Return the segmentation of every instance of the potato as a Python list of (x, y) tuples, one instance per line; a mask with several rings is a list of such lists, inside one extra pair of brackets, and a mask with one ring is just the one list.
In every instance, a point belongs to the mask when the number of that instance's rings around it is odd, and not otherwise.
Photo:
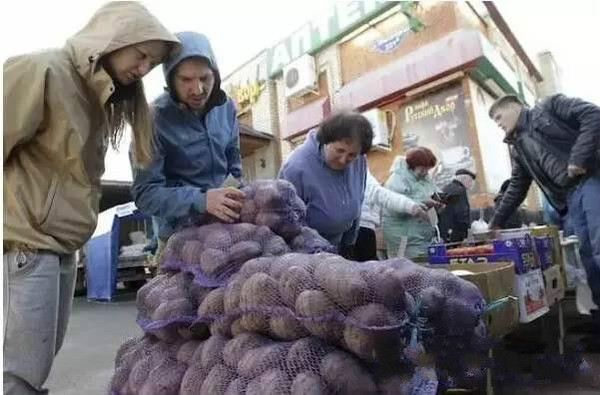
[(163, 293), (165, 288), (160, 286), (156, 286), (151, 290), (150, 290), (146, 297), (144, 301), (142, 301), (142, 306), (138, 305), (138, 311), (143, 314), (151, 315), (160, 305), (163, 301)]
[(227, 254), (223, 251), (219, 249), (210, 248), (203, 251), (200, 258), (200, 267), (205, 274), (209, 276), (215, 276), (219, 274), (225, 270), (227, 266)]
[(177, 331), (179, 335), (184, 340), (206, 340), (210, 335), (209, 327), (206, 323), (200, 322), (195, 322), (188, 326), (178, 327)]
[(207, 368), (223, 362), (223, 350), (226, 343), (227, 339), (222, 336), (217, 335), (213, 335), (203, 344), (201, 356), (202, 364), (203, 367)]
[(341, 393), (372, 394), (377, 394), (377, 387), (371, 374), (354, 358), (348, 354), (341, 351), (333, 351), (325, 356), (320, 365), (320, 372), (321, 376), (329, 385), (335, 391)]
[(264, 256), (279, 256), (284, 254), (290, 252), (290, 249), (283, 238), (274, 234), (270, 239), (266, 240), (264, 250)]
[(253, 223), (256, 215), (258, 211), (254, 199), (245, 199), (242, 208), (240, 212), (240, 220), (244, 223)]
[(204, 299), (208, 293), (212, 292), (212, 288), (208, 288), (203, 286), (201, 286), (195, 283), (191, 283), (189, 289), (190, 297), (195, 301), (197, 305), (201, 304)]
[(232, 320), (224, 317), (213, 321), (210, 325), (210, 333), (213, 335), (220, 335), (229, 338), (232, 336), (231, 332), (231, 328)]
[(162, 363), (151, 371), (145, 383), (139, 393), (141, 395), (167, 395), (179, 393), (180, 384), (186, 371), (186, 364), (181, 364), (171, 359), (167, 359)]
[(227, 342), (223, 350), (223, 358), (225, 363), (232, 368), (237, 368), (238, 363), (246, 353), (250, 350), (264, 346), (272, 342), (267, 338), (254, 333), (247, 333), (242, 333), (236, 336)]
[(206, 342), (207, 341), (201, 341), (199, 345), (198, 345), (191, 358), (190, 361), (189, 366), (193, 363), (201, 363), (203, 349)]
[(173, 343), (179, 340), (179, 335), (176, 326), (171, 325), (163, 328), (150, 331), (150, 333), (161, 341), (165, 343)]
[(280, 227), (283, 221), (283, 217), (276, 213), (259, 211), (255, 218), (255, 224), (269, 227), (273, 232), (277, 233), (278, 228)]
[(259, 375), (270, 369), (279, 365), (283, 362), (286, 355), (288, 346), (281, 343), (274, 343), (272, 344), (252, 349), (247, 351), (238, 363), (237, 370), (241, 375), (251, 378)]
[(280, 192), (276, 186), (272, 185), (265, 184), (259, 186), (256, 190), (254, 197), (255, 204), (259, 211), (266, 209), (270, 209), (277, 208), (281, 205), (282, 197)]
[(114, 362), (115, 366), (120, 365), (124, 355), (128, 352), (135, 349), (139, 344), (140, 343), (142, 338), (138, 337), (130, 337), (121, 345), (117, 351)]
[(312, 276), (307, 270), (299, 266), (291, 266), (284, 270), (279, 281), (279, 292), (284, 303), (289, 307), (295, 307), (295, 302), (299, 294), (305, 290), (315, 289), (317, 288)]
[(269, 318), (268, 314), (264, 313), (246, 313), (241, 316), (240, 320), (240, 324), (243, 330), (244, 331), (260, 333), (267, 334), (269, 333)]
[[(354, 309), (350, 314), (344, 329), (344, 341), (347, 348), (359, 357), (367, 361), (380, 362), (399, 355), (399, 330), (391, 330), (387, 331), (379, 330), (367, 330), (357, 326), (357, 324), (372, 327), (381, 327), (397, 325), (400, 323), (400, 319), (396, 317), (382, 304), (369, 304)], [(352, 319), (357, 321), (352, 323)]]
[(215, 395), (220, 394), (224, 394), (229, 385), (232, 380), (236, 378), (236, 374), (229, 367), (219, 364), (213, 367), (210, 371), (203, 383), (201, 387), (200, 394), (213, 394)]
[(255, 395), (278, 394), (282, 394), (289, 393), (289, 388), (287, 384), (288, 380), (284, 372), (278, 369), (273, 369), (267, 371), (260, 376), (249, 383), (246, 389), (246, 395)]
[(203, 244), (196, 240), (187, 240), (183, 245), (181, 249), (181, 258), (185, 263), (197, 265), (201, 263), (201, 255), (203, 251)]
[(292, 383), (291, 390), (291, 395), (321, 395), (326, 393), (325, 389), (325, 385), (319, 376), (309, 372), (305, 371), (297, 375), (294, 379)]
[(242, 324), (242, 320), (240, 319), (235, 319), (231, 325), (231, 336), (237, 336), (245, 331), (245, 330)]
[[(298, 297), (295, 304), (295, 310), (302, 324), (314, 335), (323, 339), (336, 342), (341, 339), (343, 335), (343, 324), (335, 319), (343, 317), (334, 304), (323, 291), (309, 290), (302, 292)], [(323, 316), (329, 316), (322, 319), (316, 319)]]
[(182, 344), (179, 348), (176, 353), (176, 360), (182, 363), (189, 364), (196, 350), (201, 343), (201, 341), (195, 340), (188, 340)]
[(209, 232), (205, 239), (204, 246), (205, 249), (209, 249), (211, 248), (224, 250), (224, 249), (229, 248), (234, 244), (231, 236), (229, 233), (229, 229), (225, 228), (222, 224), (218, 224), (221, 226), (217, 227), (216, 226), (214, 231)]
[(167, 320), (179, 318), (183, 316), (190, 316), (195, 315), (194, 307), (190, 300), (186, 298), (179, 298), (181, 299), (168, 300), (162, 303), (154, 312), (151, 318), (156, 321), (161, 320)]
[(339, 259), (335, 258), (329, 258), (321, 262), (315, 270), (315, 278), (319, 285), (325, 289), (330, 298), (341, 306), (350, 309), (363, 304), (367, 300), (368, 286), (361, 276), (358, 270), (357, 270), (347, 262), (342, 263), (338, 263)]
[(147, 356), (142, 359), (136, 362), (133, 366), (130, 372), (127, 382), (129, 388), (133, 393), (137, 393), (140, 391), (149, 375), (150, 371), (153, 369), (152, 358), (149, 356)]
[(239, 303), (240, 301), (242, 288), (245, 281), (243, 277), (237, 276), (233, 276), (225, 287), (224, 300), (224, 312), (230, 314), (239, 308)]
[(179, 395), (195, 395), (200, 394), (201, 388), (204, 381), (208, 373), (207, 369), (203, 367), (200, 360), (195, 360), (188, 368), (182, 378), (179, 393)]
[(241, 265), (249, 260), (259, 256), (262, 254), (263, 250), (262, 246), (258, 243), (254, 241), (250, 241), (242, 241), (232, 246), (229, 250), (227, 258), (229, 264), (234, 265)]
[(238, 273), (240, 277), (246, 279), (257, 273), (268, 273), (271, 265), (274, 259), (270, 257), (259, 257), (261, 258), (256, 258), (248, 261), (242, 266)]
[(215, 289), (208, 294), (198, 308), (197, 314), (199, 318), (203, 319), (206, 318), (213, 320), (222, 317), (224, 313), (224, 300), (225, 288), (220, 287)]
[(246, 380), (242, 378), (237, 378), (230, 383), (226, 391), (225, 390), (225, 395), (245, 395), (246, 384)]
[(116, 369), (115, 368), (115, 372), (111, 379), (110, 386), (110, 390), (115, 392), (119, 394), (129, 392), (127, 389), (130, 370), (125, 367), (120, 367)]
[(288, 371), (291, 372), (311, 371), (319, 368), (315, 361), (319, 362), (331, 351), (332, 346), (317, 338), (313, 337), (306, 337), (294, 342), (288, 351), (286, 358), (286, 366)]
[(402, 279), (398, 274), (396, 270), (386, 266), (381, 266), (362, 270), (361, 275), (368, 285), (369, 291), (368, 299), (376, 303), (381, 303), (393, 311), (403, 311), (405, 307), (404, 288)]
[(272, 316), (269, 323), (271, 335), (278, 339), (285, 340), (295, 340), (309, 335), (309, 334), (305, 327), (301, 324), (299, 320), (294, 317), (290, 316)]
[(186, 289), (180, 288), (176, 286), (172, 286), (167, 288), (163, 291), (162, 298), (165, 301), (180, 299), (185, 299), (189, 298), (189, 293)]
[(418, 298), (421, 302), (421, 313), (426, 317), (432, 317), (436, 314), (443, 309), (446, 302), (446, 299), (442, 293), (438, 288), (434, 287), (430, 287), (423, 290), (419, 293)]
[(281, 300), (279, 296), (278, 282), (266, 273), (256, 273), (246, 280), (242, 288), (240, 302), (240, 306), (242, 309), (268, 306), (276, 306), (281, 305)]

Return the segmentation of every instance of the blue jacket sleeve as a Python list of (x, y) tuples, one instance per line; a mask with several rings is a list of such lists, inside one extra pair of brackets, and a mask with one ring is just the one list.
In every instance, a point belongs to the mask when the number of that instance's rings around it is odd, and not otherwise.
[(301, 200), (307, 203), (306, 198), (306, 194), (304, 190), (301, 173), (299, 170), (294, 167), (287, 164), (284, 164), (281, 169), (277, 178), (286, 180), (293, 184), (296, 190), (297, 195), (299, 196)]
[(164, 173), (165, 153), (157, 135), (155, 139), (153, 161), (146, 168), (135, 167), (132, 163), (133, 180), (132, 193), (135, 203), (139, 210), (148, 215), (159, 217), (168, 221), (174, 221), (180, 218), (184, 218), (194, 214), (203, 214), (206, 210), (206, 195), (200, 188), (189, 186), (167, 186)]
[(228, 173), (232, 175), (233, 177), (238, 178), (242, 178), (242, 166), (240, 148), (240, 138), (239, 123), (237, 117), (237, 113), (234, 107), (232, 113), (232, 121), (233, 127), (232, 129), (233, 137), (230, 144), (227, 148), (226, 152), (226, 156), (228, 161)]

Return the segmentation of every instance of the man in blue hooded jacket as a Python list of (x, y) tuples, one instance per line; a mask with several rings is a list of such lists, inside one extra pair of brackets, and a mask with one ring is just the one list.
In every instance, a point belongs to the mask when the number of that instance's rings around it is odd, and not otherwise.
[(244, 195), (240, 190), (233, 188), (220, 188), (229, 174), (239, 180), (242, 174), (239, 141), (239, 132), (235, 106), (222, 90), (219, 70), (207, 36), (192, 32), (182, 32), (175, 34), (182, 44), (182, 50), (164, 63), (163, 70), (167, 86), (167, 90), (152, 103), (155, 131), (155, 143), (152, 163), (146, 168), (134, 168), (134, 180), (132, 191), (137, 207), (143, 212), (152, 216), (158, 232), (159, 244), (164, 243), (177, 227), (207, 214), (212, 215), (225, 222), (232, 222), (238, 219)]

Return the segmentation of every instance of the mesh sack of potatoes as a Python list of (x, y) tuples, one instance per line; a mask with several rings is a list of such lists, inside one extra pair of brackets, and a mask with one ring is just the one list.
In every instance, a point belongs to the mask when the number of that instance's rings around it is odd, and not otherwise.
[(210, 395), (223, 394), (272, 395), (341, 394), (411, 394), (432, 395), (436, 392), (419, 391), (419, 387), (424, 385), (417, 368), (406, 367), (392, 372), (363, 362), (349, 353), (314, 337), (308, 337), (288, 342), (277, 341), (254, 333), (243, 332), (232, 338), (215, 335), (204, 341), (190, 341), (168, 344), (148, 338), (136, 338), (125, 342), (119, 351), (115, 363), (115, 371), (111, 381), (110, 394), (117, 395), (156, 394), (177, 395), (205, 394)]
[(474, 344), (475, 329), (479, 327), (481, 313), (485, 302), (478, 289), (472, 284), (444, 271), (424, 268), (406, 260), (395, 260), (363, 263), (353, 262), (332, 254), (310, 254), (291, 253), (276, 257), (263, 257), (247, 261), (224, 287), (210, 291), (214, 298), (205, 298), (198, 311), (198, 317), (204, 320), (207, 310), (214, 319), (211, 323), (211, 333), (231, 336), (246, 331), (260, 333), (279, 340), (295, 340), (307, 336), (315, 336), (349, 351), (363, 360), (382, 362), (397, 366), (406, 356), (402, 351), (410, 340), (416, 337), (419, 344), (424, 344), (424, 352), (444, 351), (453, 347), (467, 349)]
[(212, 289), (199, 286), (193, 283), (191, 274), (183, 272), (165, 273), (158, 275), (143, 286), (137, 293), (136, 306), (138, 311), (137, 322), (144, 332), (152, 335), (165, 342), (171, 343), (182, 339), (205, 338), (209, 336), (208, 325), (198, 322), (197, 309), (200, 304)]
[(247, 223), (231, 224), (216, 223), (198, 227), (185, 229), (171, 236), (161, 258), (161, 266), (164, 271), (185, 271), (193, 274), (195, 283), (207, 287), (215, 287), (226, 283), (227, 279), (247, 261), (255, 257), (280, 255), (290, 251), (289, 247), (283, 238), (273, 233), (270, 228)]
[(305, 223), (306, 213), (306, 207), (303, 201), (298, 197), (294, 185), (285, 180), (259, 180), (251, 183), (242, 189), (245, 194), (243, 206), (241, 210), (240, 217), (240, 222), (267, 226), (274, 232), (289, 241), (300, 234), (302, 227)]
[(410, 392), (412, 373), (407, 369), (403, 375), (396, 373), (379, 374), (378, 369), (362, 362), (353, 355), (315, 337), (309, 337), (287, 342), (276, 341), (255, 333), (243, 332), (232, 338), (227, 338), (216, 335), (204, 342), (200, 355), (190, 363), (181, 383), (180, 394), (222, 394), (233, 395), (237, 394), (256, 395), (272, 394), (276, 395), (325, 394), (407, 394), (420, 392)]
[(300, 233), (289, 242), (292, 251), (295, 252), (309, 254), (313, 254), (325, 252), (336, 253), (337, 251), (336, 247), (320, 235), (316, 230), (306, 226), (302, 226)]
[[(187, 346), (189, 349), (189, 342), (167, 343), (147, 335), (142, 337), (128, 339), (120, 348), (115, 359), (115, 370), (110, 383), (109, 392), (114, 395), (151, 394), (177, 394), (183, 375), (188, 365), (178, 359), (180, 351)], [(199, 341), (193, 341), (199, 344)]]

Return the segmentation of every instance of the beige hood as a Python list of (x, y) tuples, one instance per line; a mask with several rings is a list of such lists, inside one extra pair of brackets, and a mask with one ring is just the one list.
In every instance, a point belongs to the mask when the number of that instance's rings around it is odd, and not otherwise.
[(160, 40), (172, 43), (169, 56), (179, 51), (181, 46), (177, 37), (165, 28), (154, 15), (149, 12), (141, 3), (133, 1), (114, 1), (106, 4), (95, 13), (84, 28), (83, 28), (67, 41), (66, 47), (79, 72), (100, 96), (101, 102), (105, 102), (111, 93), (104, 89), (113, 82), (103, 70), (99, 73), (98, 60), (104, 55), (127, 46), (151, 40)]

